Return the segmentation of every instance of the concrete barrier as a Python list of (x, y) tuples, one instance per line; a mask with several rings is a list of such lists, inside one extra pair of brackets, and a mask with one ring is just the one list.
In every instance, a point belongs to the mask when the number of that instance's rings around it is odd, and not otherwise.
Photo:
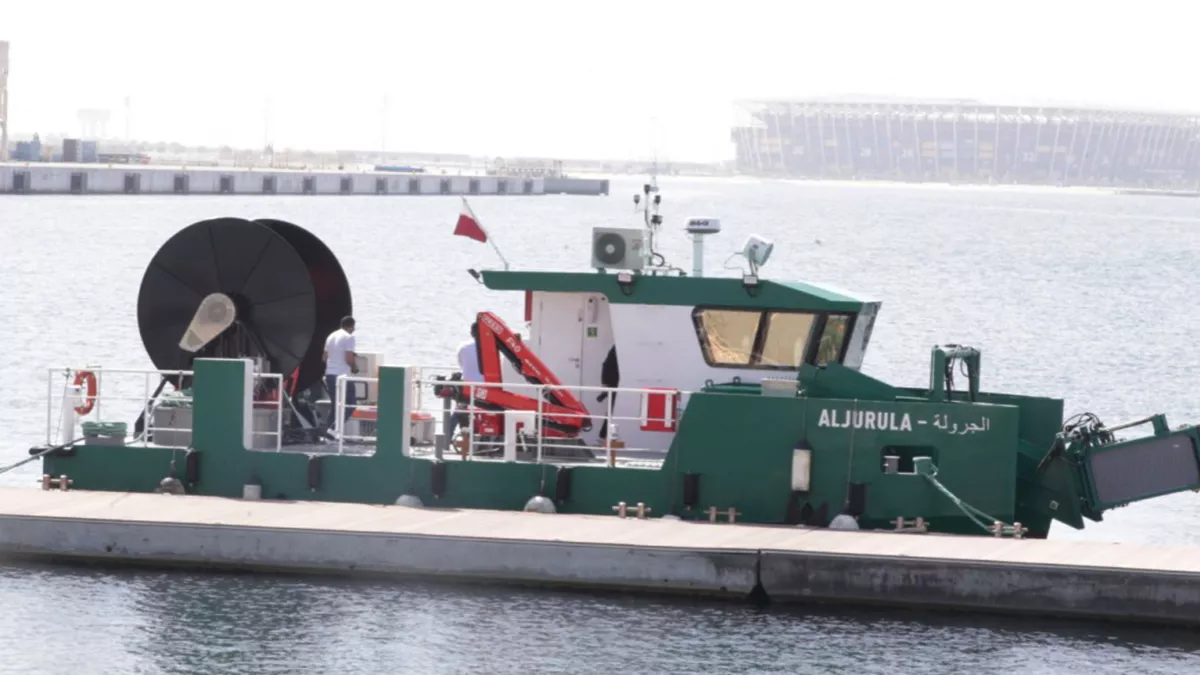
[(760, 571), (763, 589), (775, 603), (830, 602), (910, 608), (932, 608), (1057, 617), (1099, 618), (1123, 621), (1180, 624), (1200, 624), (1200, 573), (1063, 565), (1016, 563), (978, 560), (838, 555), (763, 550)]
[(353, 532), (204, 525), (98, 521), (0, 516), (0, 555), (21, 558), (105, 561), (144, 565), (157, 564), (197, 568), (443, 578), (592, 589), (676, 593), (698, 596), (745, 598), (755, 586), (755, 551), (713, 551), (536, 541), (495, 540)]
[(484, 510), (422, 508), (322, 502), (293, 502), (176, 495), (21, 489), (0, 489), (0, 556), (226, 569), (429, 577), (601, 590), (605, 589), (758, 600), (784, 604), (816, 602), (1103, 619), (1134, 623), (1200, 625), (1200, 548), (1121, 545), (1103, 542), (1028, 540), (829, 530), (793, 527)]

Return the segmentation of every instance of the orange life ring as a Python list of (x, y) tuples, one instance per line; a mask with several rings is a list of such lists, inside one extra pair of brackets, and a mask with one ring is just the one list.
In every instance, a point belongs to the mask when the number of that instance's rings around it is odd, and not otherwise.
[(76, 413), (83, 417), (91, 412), (94, 406), (97, 393), (97, 379), (94, 373), (90, 371), (78, 371), (74, 380), (74, 386), (83, 386), (86, 382), (86, 396), (84, 402), (74, 408)]

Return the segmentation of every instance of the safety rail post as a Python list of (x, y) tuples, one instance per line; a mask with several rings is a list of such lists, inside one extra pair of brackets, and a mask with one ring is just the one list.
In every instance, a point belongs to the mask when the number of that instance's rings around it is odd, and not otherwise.
[(346, 382), (345, 375), (339, 375), (336, 379), (334, 409), (334, 419), (332, 424), (328, 425), (331, 430), (336, 426), (338, 433), (338, 449), (337, 454), (342, 456), (344, 449), (344, 429), (343, 421), (345, 402), (345, 392)]
[[(151, 425), (150, 410), (149, 373), (144, 373), (144, 388), (142, 412), (143, 426), (143, 431), (141, 435), (142, 447), (147, 447), (149, 434), (147, 432)], [(100, 393), (99, 380), (99, 376), (97, 376), (98, 383), (97, 388), (98, 398)], [(99, 405), (97, 405), (97, 410), (99, 409)]]
[[(47, 395), (46, 418), (46, 442), (48, 447), (53, 445), (51, 436), (52, 432), (52, 421), (53, 417), (52, 413), (53, 403), (53, 376), (54, 370), (50, 370), (47, 375)], [(70, 439), (62, 439), (65, 442)]]
[(474, 423), (475, 413), (475, 397), (476, 393), (474, 384), (470, 382), (467, 386), (468, 402), (468, 436), (464, 454), (464, 459), (470, 458), (470, 460), (474, 460), (475, 427)]
[(540, 385), (538, 389), (537, 409), (535, 430), (537, 441), (537, 463), (542, 463), (543, 459), (543, 406), (545, 387)]
[(422, 383), (424, 378), (424, 369), (419, 366), (415, 368), (416, 372), (414, 380), (417, 383), (416, 388), (415, 397), (416, 401), (413, 410), (423, 410), (423, 393), (424, 387)]
[(605, 431), (605, 444), (608, 463), (609, 467), (615, 467), (615, 455), (612, 444), (613, 426), (613, 401), (615, 394), (610, 391), (608, 396), (606, 396), (606, 410), (607, 408)]
[(102, 368), (96, 367), (94, 371), (96, 379), (96, 396), (94, 402), (94, 409), (98, 419), (102, 419), (102, 410), (103, 378), (104, 372)]
[(284, 392), (283, 389), (283, 380), (282, 375), (278, 375), (278, 386), (276, 400), (276, 452), (282, 452), (282, 431), (283, 403)]

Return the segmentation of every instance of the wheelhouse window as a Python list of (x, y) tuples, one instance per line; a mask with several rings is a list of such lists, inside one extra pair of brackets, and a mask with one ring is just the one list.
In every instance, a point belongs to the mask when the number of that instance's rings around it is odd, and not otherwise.
[(829, 363), (840, 363), (844, 353), (844, 349), (847, 339), (851, 315), (841, 314), (832, 314), (827, 316), (824, 328), (817, 348), (816, 365), (823, 365)]
[(767, 322), (763, 344), (756, 366), (775, 368), (798, 369), (805, 358), (816, 315), (807, 313), (783, 312), (771, 312), (766, 314)]
[(697, 308), (692, 315), (705, 360), (711, 366), (755, 369), (796, 370), (807, 361), (814, 361), (818, 364), (841, 361), (853, 315), (815, 313), (811, 312), (709, 308)]
[(694, 319), (706, 360), (710, 365), (723, 366), (747, 366), (751, 363), (755, 344), (762, 318), (762, 312), (756, 311), (713, 309), (699, 309), (694, 314)]

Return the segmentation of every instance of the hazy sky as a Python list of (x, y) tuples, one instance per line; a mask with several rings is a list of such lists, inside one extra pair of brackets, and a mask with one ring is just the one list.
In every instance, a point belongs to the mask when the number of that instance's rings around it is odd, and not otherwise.
[(1039, 2), (807, 2), (603, 0), (414, 1), (208, 0), (201, 2), (0, 0), (0, 40), (11, 41), (10, 130), (79, 133), (78, 108), (110, 108), (109, 136), (125, 134), (124, 98), (132, 97), (131, 131), (134, 138), (258, 147), (268, 136), (277, 146), (375, 149), (384, 145), (383, 100), (388, 97), (386, 147), (391, 150), (443, 151), (492, 156), (637, 157), (707, 160), (730, 158), (729, 129), (736, 99), (856, 93), (1107, 104), (1200, 110), (1192, 3), (1043, 0)]

